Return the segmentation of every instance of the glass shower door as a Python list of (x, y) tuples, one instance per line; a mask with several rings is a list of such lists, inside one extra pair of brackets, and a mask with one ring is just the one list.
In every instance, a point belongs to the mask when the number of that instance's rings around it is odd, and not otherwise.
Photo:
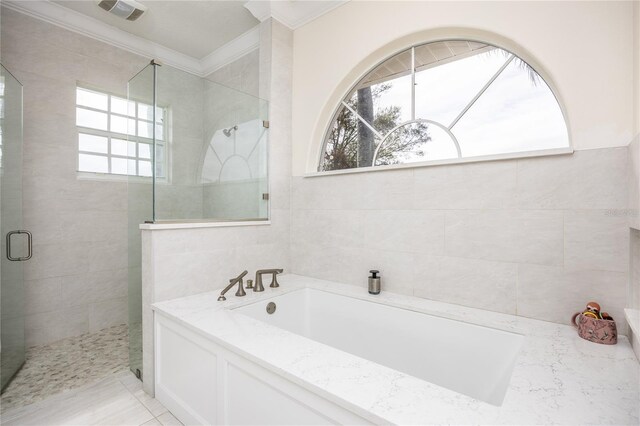
[(23, 230), (22, 193), (22, 84), (0, 64), (0, 213), (1, 243), (2, 249), (0, 265), (0, 329), (0, 370), (1, 386), (3, 390), (23, 364), (25, 359), (23, 265), (29, 258), (31, 252), (30, 234)]

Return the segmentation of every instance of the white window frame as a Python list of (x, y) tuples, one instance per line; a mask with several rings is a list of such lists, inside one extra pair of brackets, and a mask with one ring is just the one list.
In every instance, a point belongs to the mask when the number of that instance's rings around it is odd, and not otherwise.
[[(117, 132), (76, 125), (77, 134), (76, 141), (76, 170), (79, 177), (94, 179), (121, 180), (135, 179), (148, 180), (153, 179), (155, 174), (153, 156), (155, 155), (153, 147), (153, 138), (138, 136), (138, 130), (139, 122), (152, 123), (154, 131), (156, 125), (162, 126), (163, 140), (156, 139), (156, 145), (164, 148), (163, 176), (155, 175), (156, 181), (169, 182), (169, 142), (168, 107), (158, 106), (162, 111), (161, 122), (153, 122), (138, 117), (138, 108), (141, 103), (153, 109), (153, 105), (117, 94), (94, 88), (90, 86), (78, 83), (76, 87), (76, 94), (78, 89), (92, 92), (107, 96), (107, 109), (105, 110), (78, 104), (76, 99), (75, 107), (77, 116), (77, 108), (100, 113), (107, 114), (107, 129), (111, 128), (111, 116), (121, 117), (127, 120), (133, 119), (136, 123), (136, 135), (126, 134)], [(79, 144), (80, 134), (84, 134), (107, 138), (107, 153), (103, 153), (81, 150)], [(98, 156), (107, 158), (108, 172), (80, 171), (80, 154)], [(135, 143), (135, 156), (111, 154), (111, 138), (124, 140), (128, 143)], [(135, 103), (135, 117), (110, 111), (113, 97), (130, 101)], [(136, 161), (136, 174), (130, 174), (112, 173), (111, 158)], [(151, 163), (152, 174), (148, 176), (139, 174), (139, 161), (147, 161)], [(140, 144), (147, 144), (151, 153), (150, 158), (140, 158)]]
[[(305, 176), (366, 172), (374, 170), (411, 168), (432, 165), (453, 164), (554, 155), (572, 154), (574, 152), (567, 117), (563, 106), (552, 85), (538, 70), (534, 70), (547, 86), (556, 100), (563, 117), (567, 132), (567, 147), (527, 151), (509, 152), (484, 156), (464, 157), (461, 152), (459, 142), (451, 130), (515, 58), (525, 61), (508, 49), (483, 41), (467, 39), (452, 38), (443, 40), (436, 40), (414, 44), (410, 47), (398, 51), (379, 62), (360, 76), (341, 99), (333, 113), (324, 134), (317, 163), (317, 171)], [(482, 43), (491, 48), (496, 48), (504, 51), (508, 54), (503, 64), (460, 112), (452, 122), (447, 125), (431, 120), (415, 117), (416, 96), (415, 91), (415, 74), (423, 69), (415, 67), (415, 48), (428, 44), (448, 41), (465, 41)], [(382, 134), (363, 118), (347, 103), (349, 97), (368, 74), (389, 60), (407, 51), (411, 54), (411, 68), (409, 72), (411, 76), (411, 119), (399, 124), (385, 134)], [(423, 122), (442, 128), (449, 136), (457, 151), (457, 158), (441, 160), (429, 160), (387, 165), (375, 165), (379, 152), (391, 134), (397, 129), (409, 124)], [(352, 113), (359, 123), (363, 124), (373, 132), (376, 142), (372, 165), (332, 170), (322, 170), (324, 159), (326, 153), (328, 140), (336, 119), (343, 108)]]

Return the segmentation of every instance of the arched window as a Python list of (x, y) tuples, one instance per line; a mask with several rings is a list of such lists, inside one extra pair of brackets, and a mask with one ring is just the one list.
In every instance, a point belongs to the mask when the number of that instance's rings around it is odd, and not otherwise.
[(361, 79), (341, 102), (326, 133), (323, 152), (319, 167), (320, 171), (444, 160), (453, 161), (473, 157), (499, 158), (543, 151), (553, 152), (569, 148), (567, 128), (560, 106), (548, 85), (532, 67), (511, 52), (485, 43), (463, 40), (449, 40), (418, 45), (397, 54), (381, 63)]

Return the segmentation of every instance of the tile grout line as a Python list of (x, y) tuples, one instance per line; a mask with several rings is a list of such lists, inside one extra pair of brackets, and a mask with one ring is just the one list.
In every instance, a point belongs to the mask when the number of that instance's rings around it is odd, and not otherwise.
[[(170, 411), (163, 405), (164, 411), (158, 415), (157, 416), (153, 414), (153, 413), (141, 399), (136, 396), (134, 392), (127, 387), (122, 381), (122, 379), (118, 378), (119, 383), (149, 412), (151, 414), (152, 418), (157, 420), (158, 417)], [(141, 386), (139, 390), (145, 391)], [(141, 424), (141, 425), (151, 420), (152, 419), (150, 419), (145, 422)], [(146, 391), (145, 393), (147, 396)], [(142, 381), (139, 382), (142, 383)]]
[(154, 419), (157, 420), (157, 416), (155, 416), (145, 404), (123, 383), (121, 379), (118, 378), (118, 382), (146, 411), (151, 415), (151, 419), (149, 419), (138, 425), (141, 426), (145, 424)]

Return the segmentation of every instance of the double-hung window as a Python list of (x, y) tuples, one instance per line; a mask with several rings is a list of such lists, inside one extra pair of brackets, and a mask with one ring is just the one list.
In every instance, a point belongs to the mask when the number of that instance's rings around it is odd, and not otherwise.
[(83, 172), (151, 177), (152, 171), (153, 131), (155, 126), (156, 150), (156, 177), (166, 177), (166, 108), (155, 108), (155, 121), (153, 106), (145, 103), (127, 99), (107, 93), (81, 87), (76, 88), (76, 123), (78, 130), (78, 171)]

